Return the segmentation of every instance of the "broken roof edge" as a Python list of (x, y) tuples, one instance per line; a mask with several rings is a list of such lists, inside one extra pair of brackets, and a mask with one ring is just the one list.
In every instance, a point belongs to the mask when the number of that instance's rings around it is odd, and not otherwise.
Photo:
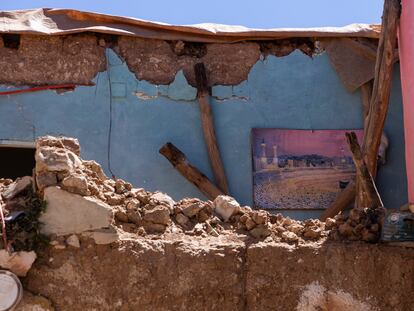
[(173, 25), (126, 17), (108, 15), (99, 13), (81, 11), (69, 9), (44, 9), (36, 9), (9, 11), (0, 11), (0, 33), (28, 34), (39, 35), (63, 35), (90, 32), (94, 32), (115, 35), (131, 36), (151, 39), (178, 40), (209, 43), (218, 42), (234, 42), (252, 40), (269, 40), (304, 37), (316, 37), (320, 38), (335, 37), (358, 37), (378, 39), (381, 29), (381, 25), (353, 24), (342, 27), (291, 28), (259, 29), (253, 29), (242, 26), (234, 26), (217, 24)]

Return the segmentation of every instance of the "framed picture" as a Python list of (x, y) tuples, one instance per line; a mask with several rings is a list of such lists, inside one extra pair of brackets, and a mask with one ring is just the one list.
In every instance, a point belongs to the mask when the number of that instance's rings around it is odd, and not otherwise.
[(306, 130), (266, 129), (254, 128), (252, 132), (253, 187), (254, 207), (265, 209), (307, 210), (328, 208), (339, 192), (343, 190), (350, 181), (354, 179), (356, 174), (352, 156), (346, 141), (345, 133), (351, 131), (356, 133), (359, 141), (362, 142), (363, 130)]

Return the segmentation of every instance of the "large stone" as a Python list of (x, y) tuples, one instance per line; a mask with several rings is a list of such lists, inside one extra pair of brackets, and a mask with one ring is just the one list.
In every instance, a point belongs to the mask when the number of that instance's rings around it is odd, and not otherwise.
[(46, 212), (38, 219), (43, 225), (41, 229), (42, 233), (47, 234), (65, 235), (79, 233), (84, 231), (108, 227), (111, 223), (113, 219), (113, 212), (110, 206), (103, 202), (89, 197), (85, 197), (67, 192), (57, 187), (46, 187), (44, 197), (47, 202)]
[(282, 232), (282, 236), (281, 234), (283, 240), (287, 242), (294, 242), (298, 241), (298, 237), (295, 233), (288, 231)]
[(38, 148), (35, 153), (36, 165), (36, 173), (47, 171), (52, 172), (71, 172), (82, 165), (81, 161), (77, 155), (71, 151), (66, 149), (62, 148), (44, 146)]
[(186, 216), (190, 218), (196, 216), (204, 207), (204, 203), (202, 202), (194, 202), (196, 203), (192, 203), (182, 208), (182, 213)]
[(0, 267), (9, 270), (18, 276), (24, 277), (30, 269), (37, 256), (35, 252), (33, 251), (28, 252), (24, 251), (15, 252), (10, 254), (6, 250), (2, 249), (0, 252)]
[(74, 234), (70, 236), (66, 239), (66, 243), (70, 246), (77, 248), (80, 248), (80, 242), (78, 237), (76, 237), (78, 236)]
[(79, 174), (72, 174), (63, 179), (62, 184), (63, 188), (68, 191), (77, 194), (84, 196), (90, 195), (90, 191), (88, 190), (88, 186), (87, 179), (83, 176)]
[(226, 222), (228, 221), (231, 216), (239, 212), (240, 210), (240, 206), (238, 202), (233, 198), (229, 196), (221, 195), (214, 200), (214, 207), (217, 214)]
[(7, 200), (11, 199), (15, 197), (21, 193), (29, 189), (32, 185), (32, 177), (28, 176), (24, 176), (24, 177), (18, 179), (4, 190), (2, 194), (3, 198)]
[(91, 238), (95, 241), (96, 244), (102, 245), (106, 244), (110, 244), (118, 240), (119, 239), (119, 235), (117, 231), (112, 227), (108, 228), (105, 228), (92, 231), (83, 232), (82, 235), (83, 236)]
[(36, 175), (36, 180), (37, 188), (41, 191), (43, 191), (44, 188), (51, 186), (57, 185), (58, 182), (57, 177), (57, 173), (52, 172), (42, 171), (43, 172), (38, 172)]
[(55, 147), (67, 149), (74, 153), (78, 156), (80, 156), (80, 145), (78, 140), (74, 138), (61, 136), (60, 137), (48, 136), (41, 136), (43, 137), (38, 137), (36, 141), (36, 149), (45, 146), (51, 147)]
[(95, 173), (100, 180), (104, 181), (108, 180), (108, 178), (105, 174), (100, 164), (92, 160), (87, 160), (89, 161), (83, 160), (83, 165), (90, 170)]
[(171, 220), (170, 218), (170, 214), (169, 210), (167, 206), (159, 205), (150, 210), (145, 211), (144, 220), (155, 224), (167, 225), (169, 224)]
[(249, 232), (253, 237), (258, 238), (264, 238), (270, 235), (271, 234), (271, 230), (270, 229), (267, 225), (261, 224), (249, 231)]
[(150, 200), (169, 207), (170, 210), (172, 210), (175, 203), (175, 202), (171, 197), (166, 194), (159, 192), (158, 192), (151, 195)]

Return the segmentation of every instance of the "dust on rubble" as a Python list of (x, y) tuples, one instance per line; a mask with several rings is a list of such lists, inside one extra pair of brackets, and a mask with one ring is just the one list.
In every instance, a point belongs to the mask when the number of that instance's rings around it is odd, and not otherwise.
[[(254, 210), (247, 206), (241, 206), (234, 198), (227, 196), (219, 196), (213, 201), (205, 201), (195, 198), (184, 198), (176, 203), (169, 195), (159, 192), (150, 192), (140, 188), (134, 188), (132, 184), (121, 179), (111, 179), (107, 177), (99, 164), (94, 161), (81, 160), (80, 155), (80, 146), (77, 140), (72, 138), (47, 136), (36, 139), (36, 165), (33, 186), (31, 177), (25, 177), (15, 181), (4, 179), (0, 180), (0, 191), (5, 202), (6, 217), (11, 211), (26, 210), (28, 205), (28, 189), (34, 188), (40, 200), (47, 200), (49, 206), (41, 218), (45, 225), (41, 231), (51, 236), (52, 242), (56, 244), (56, 237), (63, 235), (70, 238), (66, 244), (78, 246), (77, 235), (87, 236), (103, 244), (111, 243), (122, 237), (130, 239), (139, 237), (179, 239), (185, 236), (207, 238), (225, 237), (231, 240), (259, 239), (268, 242), (281, 242), (295, 245), (306, 244), (320, 244), (328, 238), (335, 240), (361, 240), (373, 242), (379, 238), (381, 214), (375, 211), (359, 210), (352, 210), (348, 218), (341, 214), (324, 222), (314, 219), (299, 221), (278, 214), (274, 215), (262, 210)], [(74, 206), (83, 206), (76, 210)]]

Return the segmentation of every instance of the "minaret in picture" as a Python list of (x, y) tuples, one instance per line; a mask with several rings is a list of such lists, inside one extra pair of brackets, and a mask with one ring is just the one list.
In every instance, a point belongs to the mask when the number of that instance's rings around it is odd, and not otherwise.
[(278, 147), (275, 143), (272, 148), (273, 148), (273, 160), (272, 162), (275, 167), (276, 170), (278, 167)]
[(261, 168), (264, 169), (267, 167), (267, 163), (266, 148), (266, 144), (263, 138), (261, 145), (261, 154), (260, 158)]

